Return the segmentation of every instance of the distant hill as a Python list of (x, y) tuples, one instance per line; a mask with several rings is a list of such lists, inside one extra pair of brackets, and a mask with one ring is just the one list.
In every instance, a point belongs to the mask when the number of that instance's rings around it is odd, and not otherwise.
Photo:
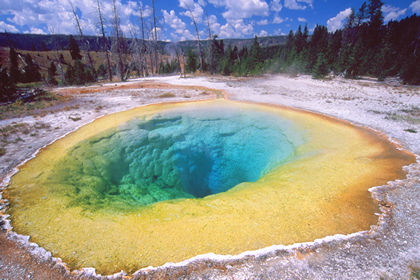
[[(13, 47), (16, 49), (30, 51), (40, 51), (63, 50), (67, 49), (69, 39), (69, 35), (46, 35), (26, 34), (4, 33), (0, 33), (0, 47)], [(197, 48), (197, 41), (192, 40), (190, 41), (185, 41), (173, 43), (174, 42), (158, 41), (159, 48), (167, 54), (172, 54), (175, 49), (175, 45), (179, 45), (183, 50), (190, 48), (194, 50)], [(265, 37), (257, 38), (262, 48), (285, 44), (287, 37), (285, 36), (274, 36), (270, 37)], [(252, 43), (254, 39), (223, 39), (225, 47), (226, 47), (230, 44), (239, 48), (245, 47), (249, 47)], [(84, 38), (90, 51), (98, 51), (101, 49), (100, 42), (100, 37), (94, 36), (85, 36)], [(209, 42), (209, 40), (202, 40), (201, 43), (205, 47)], [(127, 43), (131, 43), (133, 39), (127, 37)], [(74, 36), (77, 41), (79, 36)]]

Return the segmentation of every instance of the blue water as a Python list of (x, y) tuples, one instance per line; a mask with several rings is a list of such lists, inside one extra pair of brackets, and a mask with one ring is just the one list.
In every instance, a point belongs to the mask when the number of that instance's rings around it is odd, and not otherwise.
[(147, 118), (141, 116), (119, 126), (117, 130), (111, 130), (84, 141), (72, 150), (55, 172), (56, 176), (53, 180), (60, 180), (68, 186), (70, 196), (80, 203), (88, 205), (98, 204), (105, 205), (113, 201), (125, 201), (132, 204), (145, 205), (159, 201), (180, 198), (199, 198), (226, 191), (243, 182), (254, 182), (273, 168), (280, 165), (293, 155), (296, 146), (302, 143), (302, 139), (291, 122), (265, 110), (245, 110), (239, 107), (224, 106), (204, 108), (191, 106), (191, 107), (164, 111)]

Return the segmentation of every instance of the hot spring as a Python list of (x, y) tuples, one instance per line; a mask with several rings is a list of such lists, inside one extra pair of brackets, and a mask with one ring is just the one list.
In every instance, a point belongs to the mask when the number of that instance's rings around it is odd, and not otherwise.
[(31, 237), (31, 241), (37, 243), (68, 264), (70, 268), (95, 267), (99, 273), (110, 274), (121, 271), (132, 272), (147, 266), (158, 266), (168, 262), (178, 262), (204, 253), (234, 254), (278, 244), (290, 244), (309, 241), (331, 235), (346, 234), (368, 229), (378, 222), (375, 213), (380, 211), (368, 192), (369, 188), (403, 177), (402, 167), (414, 161), (413, 157), (399, 150), (392, 144), (368, 130), (319, 115), (273, 106), (218, 100), (185, 103), (150, 105), (100, 118), (46, 147), (33, 159), (26, 163), (13, 178), (5, 194), (10, 201), (9, 211), (14, 231)]

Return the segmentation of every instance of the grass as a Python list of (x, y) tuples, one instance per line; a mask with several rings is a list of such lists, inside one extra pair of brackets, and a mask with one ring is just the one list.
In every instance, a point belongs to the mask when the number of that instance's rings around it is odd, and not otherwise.
[(420, 268), (416, 267), (412, 267), (411, 270), (412, 271), (411, 274), (411, 279), (416, 279), (420, 280)]
[(6, 126), (0, 127), (0, 141), (1, 145), (0, 150), (0, 156), (6, 155), (6, 146), (10, 144), (15, 144), (26, 141), (20, 137), (23, 135), (28, 135), (32, 137), (36, 136), (38, 130), (43, 129), (50, 129), (51, 125), (41, 122), (36, 122), (33, 126), (26, 123), (15, 123)]
[(58, 96), (49, 92), (45, 92), (37, 96), (30, 102), (24, 102), (21, 100), (17, 100), (16, 102), (9, 104), (0, 106), (0, 120), (19, 117), (23, 116), (36, 115), (41, 115), (46, 113), (45, 110), (64, 101), (65, 97)]
[(171, 93), (164, 93), (156, 97), (161, 98), (170, 98), (175, 97), (175, 94)]

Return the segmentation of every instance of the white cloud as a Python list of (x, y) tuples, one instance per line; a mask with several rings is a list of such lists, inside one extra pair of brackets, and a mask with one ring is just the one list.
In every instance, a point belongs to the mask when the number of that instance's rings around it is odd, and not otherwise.
[(202, 7), (199, 4), (195, 3), (194, 2), (193, 6), (189, 6), (185, 9), (187, 9), (187, 11), (181, 13), (181, 15), (189, 17), (195, 20), (195, 22), (199, 24), (203, 22), (203, 15), (204, 11)]
[[(206, 20), (206, 24), (207, 26), (207, 22), (210, 27), (211, 33), (212, 31), (212, 37), (213, 35), (217, 35), (219, 36), (221, 28), (221, 26), (219, 22), (218, 21), (217, 17), (214, 15), (209, 15), (207, 19)], [(206, 37), (208, 37), (209, 34), (208, 33)]]
[(166, 10), (162, 10), (164, 21), (164, 23), (168, 25), (173, 29), (177, 30), (180, 29), (184, 29), (186, 28), (186, 24), (176, 15), (174, 10), (172, 10), (168, 13)]
[(384, 22), (388, 22), (392, 20), (396, 20), (399, 17), (403, 15), (404, 15), (407, 10), (408, 9), (403, 9), (391, 6), (392, 5), (384, 5), (381, 9), (385, 16), (384, 17)]
[[(74, 16), (68, 0), (41, 0), (37, 1), (31, 0), (0, 0), (6, 4), (0, 13), (9, 14), (8, 22), (13, 25), (18, 29), (24, 29), (23, 32), (32, 33), (36, 33), (45, 32), (49, 29), (57, 33), (67, 34), (76, 32)], [(96, 9), (97, 5), (96, 0), (71, 0), (72, 4), (78, 15), (80, 23), (83, 29), (84, 34), (89, 35), (96, 33), (95, 28), (97, 13)], [(131, 29), (131, 24), (130, 17), (139, 14), (139, 8), (137, 2), (130, 0), (123, 4), (117, 0), (117, 6), (119, 10), (122, 30), (127, 31)], [(110, 22), (112, 17), (112, 2), (108, 0), (106, 1), (101, 1), (101, 8), (104, 18)], [(29, 28), (25, 29), (27, 25)]]
[(313, 8), (313, 0), (285, 0), (284, 2), (284, 6), (289, 9), (298, 10), (304, 10), (309, 7), (312, 8)]
[(308, 21), (304, 18), (298, 17), (298, 21), (301, 22), (305, 22)]
[(220, 31), (219, 36), (222, 38), (240, 38), (245, 36), (246, 35), (250, 35), (254, 33), (253, 25), (249, 24), (245, 24), (243, 20), (244, 19), (228, 19), (226, 24), (220, 27)]
[(327, 27), (330, 32), (333, 32), (339, 29), (343, 28), (345, 22), (350, 14), (351, 14), (352, 10), (351, 8), (347, 8), (346, 10), (342, 11), (334, 17), (328, 20), (327, 23)]
[(209, 3), (214, 5), (216, 7), (220, 7), (224, 6), (225, 2), (225, 0), (208, 0)]
[(172, 10), (169, 12), (165, 11), (167, 10), (162, 10), (163, 16), (163, 20), (166, 26), (168, 26), (173, 29), (170, 34), (173, 40), (175, 41), (179, 41), (196, 39), (196, 35), (194, 35), (186, 28), (187, 26), (176, 14), (174, 10)]
[(23, 1), (21, 0), (1, 0), (0, 3), (1, 3), (1, 7), (0, 14), (5, 12), (6, 11), (10, 9), (22, 9), (23, 5)]
[(272, 23), (277, 24), (283, 23), (284, 22), (288, 20), (288, 18), (284, 19), (278, 16), (275, 16), (275, 17)]
[(268, 32), (264, 30), (261, 30), (259, 34), (258, 33), (258, 37), (264, 37), (268, 36)]
[(268, 25), (269, 23), (267, 19), (264, 19), (259, 21), (258, 20), (257, 25)]
[(285, 35), (283, 31), (282, 33), (282, 31), (279, 27), (279, 29), (277, 29), (274, 31), (274, 35)]
[(44, 35), (47, 33), (41, 29), (32, 27), (31, 26), (30, 31), (23, 32), (27, 34), (29, 33), (32, 34), (39, 34)]
[(420, 14), (420, 0), (418, 0), (414, 1), (412, 4), (411, 3), (409, 7), (411, 8), (414, 13)]
[(8, 24), (2, 21), (0, 21), (0, 28), (1, 32), (5, 32), (4, 31), (11, 33), (18, 33), (19, 31), (15, 26)]
[(225, 19), (240, 19), (249, 18), (253, 16), (268, 16), (269, 10), (269, 6), (265, 1), (259, 0), (224, 0), (224, 5), (227, 11), (222, 14)]
[(193, 7), (195, 3), (194, 4), (194, 0), (179, 0), (179, 6), (185, 9), (189, 9)]
[(280, 0), (272, 0), (270, 6), (270, 10), (278, 13), (279, 12), (281, 11), (283, 7), (281, 3), (280, 4)]

